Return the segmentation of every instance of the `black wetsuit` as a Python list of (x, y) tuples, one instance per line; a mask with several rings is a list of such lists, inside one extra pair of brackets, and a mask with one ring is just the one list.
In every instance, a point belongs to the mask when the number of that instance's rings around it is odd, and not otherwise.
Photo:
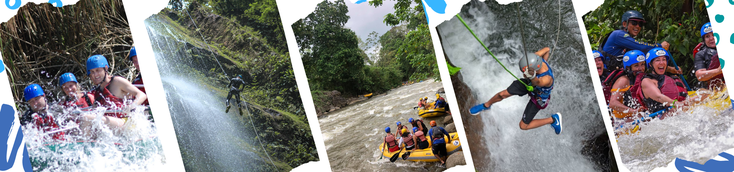
[(237, 104), (241, 106), (241, 101), (239, 93), (240, 93), (241, 89), (240, 87), (243, 87), (245, 84), (245, 82), (241, 79), (237, 77), (230, 79), (230, 82), (227, 87), (231, 88), (228, 94), (226, 103), (228, 107), (230, 105), (229, 102), (229, 101), (232, 97), (234, 95), (236, 99), (237, 103)]
[[(696, 71), (702, 69), (706, 70), (710, 67), (712, 57), (718, 53), (716, 48), (710, 48), (704, 45), (698, 52), (694, 57), (694, 70)], [(699, 88), (708, 88), (708, 82), (699, 82)]]

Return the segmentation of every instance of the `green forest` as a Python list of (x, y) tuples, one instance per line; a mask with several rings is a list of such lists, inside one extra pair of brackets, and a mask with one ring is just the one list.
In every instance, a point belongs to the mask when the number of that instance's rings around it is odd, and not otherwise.
[[(272, 157), (278, 167), (277, 171), (287, 171), (304, 163), (319, 160), (296, 82), (276, 2), (272, 0), (249, 0), (239, 1), (217, 0), (170, 0), (169, 9), (165, 9), (157, 16), (164, 21), (172, 21), (172, 27), (185, 34), (184, 39), (191, 44), (197, 44), (195, 49), (186, 50), (194, 56), (200, 56), (207, 59), (202, 63), (207, 70), (202, 70), (201, 82), (207, 85), (209, 89), (216, 90), (220, 96), (225, 97), (229, 89), (225, 87), (229, 83), (229, 79), (241, 74), (246, 83), (242, 99), (253, 106), (249, 108), (259, 109), (254, 111), (255, 126), (259, 132), (258, 138), (267, 143), (265, 147)], [(202, 45), (200, 33), (204, 36), (208, 45)], [(273, 111), (276, 111), (284, 117), (271, 117)], [(214, 59), (219, 59), (224, 69), (220, 69)], [(275, 169), (249, 169), (257, 171), (269, 171)], [(209, 53), (209, 46), (215, 55)], [(191, 20), (196, 20), (197, 28)]]
[(592, 49), (596, 50), (599, 49), (600, 42), (605, 36), (621, 27), (621, 20), (623, 12), (630, 10), (636, 10), (642, 13), (647, 22), (643, 25), (640, 34), (635, 38), (639, 41), (651, 43), (659, 43), (666, 41), (670, 43), (670, 49), (668, 50), (672, 55), (676, 63), (681, 69), (685, 78), (691, 86), (695, 85), (697, 81), (692, 72), (693, 68), (693, 50), (698, 43), (703, 42), (703, 40), (700, 36), (700, 30), (701, 26), (709, 21), (709, 17), (703, 0), (693, 0), (671, 1), (658, 0), (654, 1), (630, 0), (606, 0), (602, 5), (595, 10), (583, 16), (584, 22)]
[[(420, 0), (398, 0), (393, 7), (395, 11), (384, 16), (383, 23), (393, 28), (381, 35), (373, 31), (369, 37), (362, 40), (354, 32), (344, 26), (351, 17), (347, 15), (348, 9), (344, 0), (338, 0), (333, 2), (325, 1), (318, 4), (314, 12), (292, 25), (303, 61), (306, 72), (315, 102), (319, 106), (321, 92), (336, 90), (347, 96), (371, 93), (381, 93), (393, 88), (400, 86), (407, 81), (419, 81), (431, 78), (439, 79), (438, 69), (429, 30)], [(378, 7), (383, 5), (383, 0), (374, 0), (369, 2), (370, 6)], [(374, 52), (365, 52), (377, 44), (380, 48)]]

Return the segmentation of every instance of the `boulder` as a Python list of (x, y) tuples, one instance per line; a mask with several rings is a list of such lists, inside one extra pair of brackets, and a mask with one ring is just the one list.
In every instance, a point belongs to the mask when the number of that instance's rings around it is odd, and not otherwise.
[(444, 127), (445, 130), (450, 133), (455, 132), (457, 132), (457, 130), (454, 124), (455, 123), (451, 123), (451, 124), (446, 125), (446, 127)]
[(454, 123), (453, 122), (452, 116), (449, 115), (445, 117), (443, 121), (443, 125), (444, 124)]
[(458, 165), (466, 165), (466, 162), (463, 153), (463, 151), (459, 151), (459, 152), (453, 154), (448, 157), (446, 161), (446, 168), (450, 168), (454, 167)]

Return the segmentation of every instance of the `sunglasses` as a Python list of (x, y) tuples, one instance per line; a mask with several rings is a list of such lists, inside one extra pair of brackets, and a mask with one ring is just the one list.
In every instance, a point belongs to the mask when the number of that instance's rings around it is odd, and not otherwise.
[(630, 25), (640, 26), (643, 22), (644, 24), (644, 21), (633, 20), (629, 20), (628, 24), (629, 22), (629, 26)]

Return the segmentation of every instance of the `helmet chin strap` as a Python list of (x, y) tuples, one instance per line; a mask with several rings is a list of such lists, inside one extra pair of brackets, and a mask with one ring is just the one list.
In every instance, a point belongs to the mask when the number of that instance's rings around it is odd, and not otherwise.
[(534, 69), (531, 75), (529, 67), (525, 67), (525, 70), (523, 72), (524, 76), (529, 79), (529, 78), (533, 78), (535, 77), (537, 72)]

